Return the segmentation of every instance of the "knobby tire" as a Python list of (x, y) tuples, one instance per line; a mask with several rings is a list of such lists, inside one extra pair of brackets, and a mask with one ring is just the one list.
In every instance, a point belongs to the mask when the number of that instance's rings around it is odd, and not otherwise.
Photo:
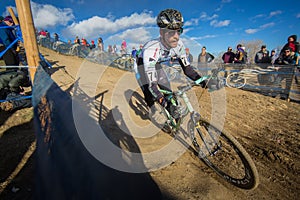
[[(190, 120), (188, 124), (188, 129), (190, 132), (192, 138), (191, 139), (195, 138), (195, 141), (193, 143), (194, 147), (198, 154), (198, 156), (204, 163), (215, 171), (221, 177), (235, 186), (244, 189), (253, 189), (257, 187), (259, 183), (258, 173), (255, 165), (253, 161), (249, 155), (239, 142), (235, 138), (229, 134), (225, 132), (221, 131), (206, 121), (201, 118), (198, 125), (196, 128), (194, 123)], [(222, 146), (214, 155), (210, 155), (207, 150), (205, 153), (205, 146), (200, 137), (196, 129), (199, 129), (199, 124), (203, 135), (209, 135), (208, 130), (211, 132), (215, 132), (219, 135), (217, 140), (221, 142)], [(237, 158), (235, 161), (233, 158), (233, 153), (237, 154)], [(236, 168), (235, 163), (237, 166), (239, 162), (241, 164), (241, 168)], [(226, 151), (230, 151), (226, 158)], [(212, 143), (211, 141), (212, 146), (217, 146)], [(215, 164), (214, 162), (215, 158), (217, 160)], [(228, 169), (230, 164), (232, 168)], [(229, 149), (224, 149), (227, 147)]]

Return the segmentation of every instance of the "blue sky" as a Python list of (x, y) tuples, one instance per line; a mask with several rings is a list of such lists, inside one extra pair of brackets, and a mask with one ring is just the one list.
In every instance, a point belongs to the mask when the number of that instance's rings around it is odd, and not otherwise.
[[(158, 29), (156, 26), (156, 16), (162, 10), (168, 8), (174, 8), (181, 11), (185, 19), (184, 32), (182, 37), (187, 47), (190, 47), (192, 54), (199, 54), (202, 46), (206, 46), (208, 51), (217, 55), (218, 53), (226, 50), (229, 45), (235, 48), (236, 44), (245, 41), (262, 40), (269, 50), (285, 45), (288, 35), (297, 34), (300, 38), (300, 0), (247, 0), (243, 1), (237, 0), (152, 0), (129, 0), (125, 1), (115, 0), (33, 0), (31, 3), (34, 22), (35, 26), (39, 29), (47, 29), (52, 35), (55, 31), (60, 35), (61, 39), (65, 41), (69, 39), (73, 41), (76, 35), (89, 40), (96, 40), (99, 36), (104, 39), (105, 49), (110, 44), (116, 44), (120, 46), (122, 39), (126, 39), (129, 47), (135, 46), (136, 47), (150, 39), (158, 37)], [(4, 16), (8, 15), (7, 6), (15, 8), (15, 0), (1, 1), (0, 13)]]

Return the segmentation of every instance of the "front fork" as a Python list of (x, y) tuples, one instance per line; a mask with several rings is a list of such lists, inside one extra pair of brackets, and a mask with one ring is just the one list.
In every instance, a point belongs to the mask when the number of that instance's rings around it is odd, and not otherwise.
[[(217, 142), (215, 138), (212, 134), (208, 127), (200, 123), (206, 123), (200, 120), (201, 117), (200, 114), (196, 112), (192, 112), (191, 114), (191, 118), (193, 125), (193, 127), (190, 127), (193, 135), (192, 136), (192, 141), (193, 145), (197, 148), (199, 152), (198, 152), (200, 156), (205, 156), (204, 153), (204, 152), (208, 152), (209, 155), (212, 156), (216, 154), (218, 150), (222, 149), (221, 148), (221, 144)], [(202, 150), (197, 142), (195, 134), (198, 134), (200, 137), (203, 143), (206, 150), (207, 151)], [(205, 127), (207, 133), (205, 136), (202, 132), (200, 128), (201, 128), (201, 126)], [(197, 133), (193, 132), (195, 131), (196, 128)]]

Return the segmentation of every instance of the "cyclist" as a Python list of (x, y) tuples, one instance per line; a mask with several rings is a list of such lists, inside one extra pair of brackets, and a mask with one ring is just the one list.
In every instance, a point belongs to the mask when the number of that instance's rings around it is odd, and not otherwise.
[[(180, 38), (183, 31), (183, 25), (184, 21), (182, 15), (179, 11), (172, 9), (168, 9), (161, 11), (157, 17), (157, 24), (159, 28), (160, 37), (156, 39), (151, 40), (144, 45), (141, 54), (139, 54), (137, 61), (137, 78), (143, 92), (145, 100), (148, 106), (152, 112), (156, 112), (153, 106), (155, 101), (159, 102), (162, 106), (167, 107), (168, 103), (163, 94), (159, 90), (159, 88), (171, 91), (170, 83), (168, 79), (166, 74), (160, 65), (160, 61), (175, 58), (179, 61), (185, 75), (195, 81), (202, 77), (194, 70), (190, 64), (186, 55), (185, 48), (183, 43)], [(200, 84), (204, 88), (206, 85), (205, 81)]]

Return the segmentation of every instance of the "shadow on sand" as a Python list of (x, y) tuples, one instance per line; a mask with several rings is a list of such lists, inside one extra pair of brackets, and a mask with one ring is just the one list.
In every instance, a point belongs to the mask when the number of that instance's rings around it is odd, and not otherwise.
[[(157, 185), (148, 173), (129, 173), (116, 170), (104, 165), (92, 156), (85, 147), (79, 137), (74, 122), (72, 111), (72, 100), (69, 94), (61, 90), (40, 67), (36, 74), (34, 87), (33, 102), (35, 115), (34, 119), (37, 139), (37, 151), (36, 198), (39, 199), (161, 199), (162, 195)], [(114, 133), (108, 131), (114, 125), (116, 119), (112, 120), (111, 115), (112, 111), (103, 106), (100, 100), (99, 105), (99, 120), (103, 114), (103, 119), (98, 122), (104, 126), (105, 134), (116, 144), (126, 144), (130, 151), (135, 152), (139, 152), (139, 148), (132, 137), (125, 137), (125, 134), (115, 134), (123, 131), (113, 128)], [(96, 99), (91, 98), (82, 93), (82, 98), (87, 102)], [(96, 120), (87, 113), (81, 117), (92, 121)], [(122, 115), (119, 115), (118, 121), (122, 123)], [(109, 156), (111, 152), (101, 152)], [(122, 159), (121, 151), (118, 159)], [(86, 127), (87, 134), (90, 127)], [(143, 162), (141, 157), (138, 162)], [(99, 95), (104, 95), (105, 92)]]

